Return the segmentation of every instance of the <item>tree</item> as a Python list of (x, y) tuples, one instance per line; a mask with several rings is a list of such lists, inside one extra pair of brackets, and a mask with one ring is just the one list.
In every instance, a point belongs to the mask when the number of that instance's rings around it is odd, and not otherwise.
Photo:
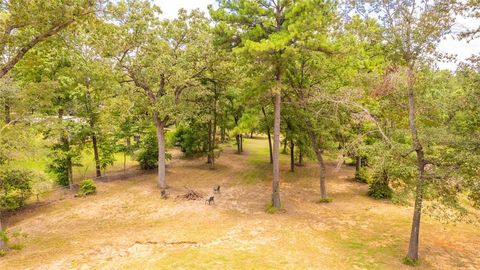
[[(208, 26), (208, 20), (197, 11), (193, 11), (190, 15), (182, 9), (179, 13), (179, 18), (171, 20), (159, 21), (158, 16), (160, 9), (146, 1), (121, 1), (117, 4), (111, 6), (110, 14), (117, 23), (105, 24), (102, 31), (103, 37), (99, 45), (106, 55), (112, 57), (116, 62), (116, 66), (123, 74), (122, 82), (134, 84), (133, 90), (138, 91), (144, 95), (148, 102), (157, 133), (158, 149), (158, 184), (163, 196), (167, 187), (165, 172), (165, 128), (174, 123), (176, 107), (184, 90), (194, 88), (198, 83), (197, 79), (206, 69), (206, 56), (209, 52), (203, 50), (203, 44), (209, 43), (208, 34), (205, 30)], [(111, 43), (118, 44), (112, 48)]]
[(273, 158), (272, 205), (277, 208), (281, 208), (279, 184), (280, 182), (279, 167), (280, 132), (281, 110), (281, 99), (285, 66), (296, 46), (306, 46), (297, 42), (299, 36), (303, 34), (304, 29), (315, 30), (311, 27), (314, 18), (323, 18), (323, 12), (332, 9), (331, 2), (315, 1), (292, 1), (270, 0), (266, 1), (260, 0), (255, 1), (239, 0), (234, 1), (218, 0), (218, 9), (210, 8), (211, 15), (218, 22), (217, 29), (224, 34), (223, 39), (228, 43), (240, 48), (243, 53), (259, 65), (264, 67), (266, 71), (263, 75), (263, 81), (269, 83), (271, 92), (274, 97), (274, 121)]
[(2, 57), (0, 73), (0, 78), (4, 77), (29, 51), (40, 43), (57, 34), (64, 29), (78, 21), (87, 19), (95, 15), (95, 11), (102, 5), (94, 0), (64, 1), (57, 0), (39, 1), (17, 0), (2, 0), (0, 3), (0, 12), (2, 15), (0, 42), (0, 50)]
[(406, 87), (408, 104), (408, 118), (412, 149), (408, 153), (416, 152), (416, 159), (417, 173), (415, 203), (409, 247), (406, 259), (414, 263), (418, 261), (418, 254), (420, 223), (424, 193), (425, 177), (425, 167), (431, 163), (425, 156), (425, 151), (418, 130), (417, 114), (415, 92), (418, 71), (421, 66), (426, 64), (431, 58), (440, 56), (436, 51), (436, 47), (439, 42), (451, 29), (455, 20), (455, 10), (457, 10), (457, 2), (452, 0), (436, 1), (418, 0), (416, 1), (366, 1), (367, 5), (362, 5), (362, 10), (373, 12), (385, 30), (383, 39), (393, 47), (391, 58), (396, 65), (405, 66), (406, 70), (407, 83)]

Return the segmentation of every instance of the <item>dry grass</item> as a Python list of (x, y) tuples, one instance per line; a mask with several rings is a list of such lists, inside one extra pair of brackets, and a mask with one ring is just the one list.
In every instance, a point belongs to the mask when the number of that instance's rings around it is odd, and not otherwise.
[[(266, 140), (246, 140), (244, 155), (237, 155), (229, 147), (221, 156), (216, 170), (209, 170), (203, 159), (187, 160), (175, 158), (168, 166), (170, 200), (161, 199), (155, 181), (155, 173), (144, 174), (130, 179), (99, 183), (97, 196), (73, 199), (72, 194), (63, 194), (64, 199), (27, 211), (22, 211), (6, 220), (10, 230), (20, 230), (28, 235), (23, 241), (24, 248), (0, 258), (0, 269), (410, 269), (401, 263), (406, 251), (412, 210), (383, 201), (375, 201), (365, 196), (366, 186), (352, 181), (353, 172), (351, 168), (343, 168), (338, 172), (333, 172), (334, 163), (329, 164), (328, 192), (333, 201), (328, 204), (318, 204), (318, 171), (313, 162), (298, 168), (296, 173), (288, 172), (287, 156), (282, 156), (281, 187), (282, 205), (287, 212), (273, 215), (263, 212), (270, 199), (271, 177)], [(421, 235), (421, 248), (422, 264), (418, 269), (480, 269), (480, 232), (473, 224), (444, 225), (424, 217)], [(184, 185), (208, 195), (216, 184), (222, 185), (222, 193), (215, 196), (216, 205), (209, 206), (200, 201), (175, 200), (176, 195), (185, 193)]]

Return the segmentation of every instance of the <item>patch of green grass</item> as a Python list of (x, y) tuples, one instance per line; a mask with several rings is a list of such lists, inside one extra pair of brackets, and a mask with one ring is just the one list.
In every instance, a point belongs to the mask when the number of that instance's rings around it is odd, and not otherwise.
[(418, 266), (420, 265), (420, 261), (419, 259), (415, 260), (411, 259), (412, 258), (405, 257), (403, 261), (404, 264), (409, 266), (416, 267), (414, 266)]
[(282, 207), (278, 208), (273, 206), (272, 203), (269, 203), (265, 208), (265, 212), (269, 214), (275, 214), (279, 212), (284, 212), (284, 209), (280, 208)]
[(242, 173), (242, 178), (244, 183), (249, 184), (255, 184), (263, 180), (262, 177), (262, 173), (256, 170), (251, 170), (253, 171), (248, 171), (244, 173)]
[(17, 243), (9, 245), (10, 249), (15, 250), (21, 250), (25, 247), (24, 245), (19, 243)]
[(334, 200), (333, 199), (328, 197), (326, 198), (321, 199), (317, 202), (320, 203), (330, 203)]
[(324, 235), (329, 239), (332, 246), (346, 254), (348, 254), (347, 261), (349, 264), (366, 269), (385, 269), (385, 266), (392, 265), (392, 261), (397, 260), (399, 267), (401, 264), (400, 259), (403, 252), (396, 239), (390, 239), (383, 234), (370, 234), (356, 229), (356, 227), (346, 229), (348, 231), (341, 232), (337, 230), (330, 231)]

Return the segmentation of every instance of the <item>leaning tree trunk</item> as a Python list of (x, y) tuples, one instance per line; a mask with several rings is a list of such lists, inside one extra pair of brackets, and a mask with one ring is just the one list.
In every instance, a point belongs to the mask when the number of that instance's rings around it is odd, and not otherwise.
[(418, 259), (419, 241), (419, 237), (421, 216), (423, 197), (424, 170), (426, 162), (424, 156), (423, 147), (419, 139), (416, 124), (416, 114), (414, 92), (414, 76), (413, 69), (411, 66), (408, 71), (408, 84), (409, 116), (409, 127), (412, 138), (412, 146), (416, 153), (417, 157), (417, 168), (418, 174), (416, 184), (416, 190), (414, 211), (412, 221), (411, 233), (407, 257), (410, 261), (416, 262)]
[(295, 168), (295, 164), (294, 147), (294, 142), (292, 138), (290, 141), (290, 165), (291, 169), (290, 167), (291, 172), (294, 172)]
[(281, 104), (281, 94), (279, 88), (275, 94), (274, 118), (274, 130), (273, 153), (273, 170), (272, 193), (272, 206), (277, 208), (281, 208), (279, 185), (280, 180), (279, 171), (279, 158), (280, 138)]
[(272, 143), (270, 129), (268, 123), (266, 113), (264, 107), (262, 107), (262, 112), (264, 116), (266, 125), (266, 128), (268, 139), (269, 150), (270, 160), (271, 165), (273, 162)]
[(165, 151), (165, 139), (164, 135), (165, 129), (165, 125), (163, 121), (161, 121), (157, 112), (154, 113), (154, 118), (156, 129), (156, 133), (158, 144), (158, 185), (161, 191), (162, 196), (165, 196), (166, 184), (166, 177), (165, 172), (166, 168)]

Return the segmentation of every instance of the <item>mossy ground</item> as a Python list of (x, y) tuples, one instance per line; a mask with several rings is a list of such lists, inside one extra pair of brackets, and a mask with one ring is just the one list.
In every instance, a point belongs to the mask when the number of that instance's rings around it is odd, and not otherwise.
[[(163, 201), (157, 188), (155, 171), (124, 179), (97, 183), (97, 196), (74, 198), (74, 193), (67, 192), (52, 194), (51, 203), (21, 211), (5, 220), (9, 230), (19, 230), (29, 236), (21, 240), (22, 250), (12, 250), (0, 260), (0, 269), (412, 269), (403, 263), (408, 243), (412, 209), (369, 198), (365, 195), (368, 187), (353, 180), (354, 168), (344, 167), (337, 171), (335, 162), (327, 162), (327, 192), (332, 203), (319, 204), (318, 173), (314, 161), (297, 168), (295, 173), (289, 173), (288, 155), (281, 155), (281, 203), (286, 212), (276, 215), (266, 214), (265, 209), (271, 198), (271, 168), (269, 162), (267, 141), (263, 138), (245, 140), (243, 155), (236, 155), (234, 149), (227, 147), (218, 160), (216, 170), (210, 170), (203, 159), (179, 159), (179, 153), (174, 153), (174, 159), (168, 164), (169, 199)], [(420, 255), (423, 261), (416, 269), (480, 269), (480, 255), (479, 250), (480, 232), (475, 224), (442, 224), (425, 216), (422, 223)], [(215, 205), (209, 206), (202, 201), (175, 200), (176, 195), (185, 193), (184, 185), (208, 195), (212, 194), (214, 185), (222, 185), (221, 194), (215, 194)]]

